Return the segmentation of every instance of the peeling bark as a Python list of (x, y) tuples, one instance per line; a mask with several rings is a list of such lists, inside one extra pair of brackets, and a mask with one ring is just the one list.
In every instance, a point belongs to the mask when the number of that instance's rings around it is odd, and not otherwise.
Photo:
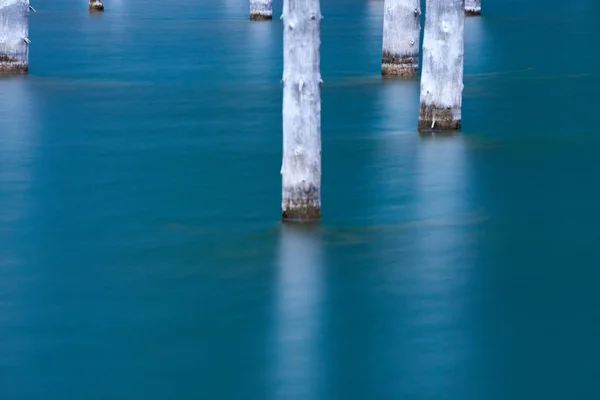
[(481, 15), (481, 0), (466, 0), (465, 3), (465, 12), (467, 16), (476, 16)]
[(416, 76), (418, 72), (420, 35), (420, 0), (385, 0), (384, 8), (383, 35), (382, 75), (403, 76)]
[(463, 79), (465, 0), (428, 0), (427, 3), (423, 50), (423, 61), (421, 79), (420, 108), (419, 123), (418, 127), (420, 131), (433, 130), (456, 130), (461, 128), (461, 115)]
[(29, 0), (0, 0), (0, 75), (13, 74), (24, 74), (28, 72), (29, 47)]
[(301, 221), (320, 219), (321, 169), (321, 103), (320, 86), (321, 82), (320, 69), (320, 25), (321, 17), (319, 0), (284, 0), (283, 9), (284, 49), (283, 92), (283, 159), (281, 172), (282, 176), (282, 220), (287, 221)]
[(250, 20), (272, 20), (272, 0), (250, 0)]

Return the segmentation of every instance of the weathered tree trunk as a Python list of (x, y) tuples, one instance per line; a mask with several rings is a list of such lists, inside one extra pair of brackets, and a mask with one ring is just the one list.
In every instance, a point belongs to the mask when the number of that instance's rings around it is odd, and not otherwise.
[(90, 12), (100, 12), (104, 11), (104, 6), (101, 0), (89, 0), (89, 6), (88, 8)]
[(481, 0), (466, 0), (465, 3), (465, 11), (466, 15), (470, 16), (474, 16), (481, 15)]
[(250, 0), (250, 20), (272, 20), (272, 0)]
[(29, 46), (29, 0), (0, 0), (0, 74), (25, 74), (28, 70)]
[(465, 0), (428, 0), (426, 7), (426, 18), (423, 49), (423, 61), (421, 79), (419, 130), (460, 130), (463, 82), (463, 71)]
[(284, 46), (283, 99), (283, 143), (282, 182), (282, 220), (315, 220), (320, 218), (321, 166), (321, 107), (320, 86), (321, 82), (320, 69), (320, 23), (321, 17), (319, 0), (284, 0), (283, 8)]
[(417, 76), (419, 59), (420, 25), (420, 0), (385, 0), (384, 9), (383, 38), (382, 75), (405, 76)]

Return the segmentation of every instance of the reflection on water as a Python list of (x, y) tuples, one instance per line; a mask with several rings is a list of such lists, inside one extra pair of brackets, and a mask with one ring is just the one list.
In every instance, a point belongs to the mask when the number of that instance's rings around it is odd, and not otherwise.
[[(275, 36), (282, 36), (281, 25), (274, 26), (274, 24), (264, 21), (257, 21), (244, 26), (244, 33), (245, 47), (247, 50), (248, 58), (243, 61), (243, 65), (250, 76), (264, 77), (266, 71), (270, 68), (277, 58), (281, 57), (280, 53), (282, 49), (275, 45), (276, 41)], [(274, 79), (272, 83), (274, 85), (279, 83)]]
[(377, 293), (377, 304), (385, 307), (385, 312), (378, 316), (377, 322), (388, 329), (371, 346), (382, 352), (376, 358), (389, 361), (397, 367), (385, 375), (383, 392), (389, 396), (401, 394), (408, 397), (445, 399), (468, 398), (477, 388), (472, 368), (473, 348), (470, 316), (472, 304), (470, 282), (473, 254), (472, 226), (478, 222), (473, 215), (474, 207), (468, 192), (472, 184), (469, 173), (467, 142), (465, 135), (439, 136), (425, 136), (397, 133), (393, 127), (406, 127), (414, 118), (405, 116), (410, 103), (418, 98), (410, 81), (400, 81), (384, 87), (381, 92), (382, 117), (380, 123), (387, 134), (382, 132), (378, 154), (379, 171), (373, 177), (377, 182), (378, 207), (389, 222), (397, 222), (385, 229), (373, 230), (371, 234), (379, 264), (366, 267), (377, 272), (387, 293)]
[[(249, 20), (249, 1), (241, 0), (223, 0), (223, 7), (226, 18), (241, 18), (239, 19), (248, 18)], [(244, 10), (247, 13), (243, 14)]]
[(367, 0), (365, 7), (365, 14), (366, 16), (364, 24), (365, 33), (369, 40), (366, 41), (369, 47), (367, 50), (371, 52), (375, 51), (382, 46), (378, 46), (381, 42), (383, 26), (384, 6), (384, 0)]
[(417, 123), (417, 119), (419, 107), (419, 81), (416, 79), (387, 79), (383, 81), (380, 91), (380, 100), (378, 109), (380, 110), (381, 118), (381, 129), (387, 132), (398, 134), (398, 133), (409, 134), (414, 137), (414, 130)]
[(326, 367), (323, 358), (321, 345), (324, 319), (323, 308), (321, 304), (324, 288), (324, 266), (322, 256), (321, 239), (317, 225), (283, 225), (280, 232), (278, 276), (277, 280), (276, 345), (276, 359), (277, 393), (272, 398), (294, 398), (313, 399), (320, 398), (319, 378)]
[(474, 71), (483, 72), (492, 72), (485, 69), (490, 65), (489, 58), (490, 49), (488, 45), (489, 37), (486, 20), (483, 18), (476, 18), (465, 18), (465, 56), (464, 60), (465, 80), (465, 86), (469, 86), (470, 81), (469, 78)]
[(36, 150), (36, 132), (35, 103), (31, 98), (30, 88), (26, 79), (22, 77), (0, 79), (1, 88), (0, 93), (0, 128), (1, 132), (0, 139), (0, 221), (6, 223), (17, 221), (22, 217), (23, 210), (26, 209), (29, 198), (29, 191), (32, 180), (32, 167)]
[[(408, 265), (406, 277), (411, 295), (407, 297), (408, 323), (415, 329), (408, 353), (415, 390), (424, 396), (440, 397), (440, 393), (453, 393), (456, 398), (464, 398), (468, 379), (469, 338), (466, 334), (468, 323), (465, 319), (465, 304), (468, 300), (467, 290), (469, 277), (470, 242), (463, 229), (450, 225), (429, 226), (425, 225), (414, 233), (414, 240), (412, 263)], [(468, 208), (466, 164), (465, 142), (462, 136), (428, 138), (419, 146), (416, 170), (417, 174), (415, 185), (417, 193), (415, 219), (420, 220), (452, 220), (463, 215)]]
[(36, 295), (30, 290), (36, 286), (31, 284), (37, 277), (31, 274), (31, 264), (39, 256), (36, 251), (36, 244), (31, 242), (32, 232), (25, 228), (32, 217), (32, 207), (39, 199), (32, 193), (39, 147), (37, 106), (35, 96), (24, 76), (13, 78), (0, 78), (0, 344), (0, 397), (11, 398), (11, 390), (3, 382), (10, 382), (16, 384), (24, 381), (18, 370), (24, 366), (35, 364), (35, 358), (30, 356), (26, 349), (30, 344), (25, 330), (32, 313), (25, 305), (31, 304)]
[(454, 136), (423, 136), (421, 145), (417, 148), (417, 172), (418, 214), (422, 217), (438, 218), (455, 216), (468, 209), (468, 197), (467, 199), (468, 180), (466, 160), (466, 141), (463, 135), (458, 134)]

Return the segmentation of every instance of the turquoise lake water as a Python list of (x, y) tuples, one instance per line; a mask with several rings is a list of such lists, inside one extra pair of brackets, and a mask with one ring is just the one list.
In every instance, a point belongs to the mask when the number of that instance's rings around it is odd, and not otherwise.
[[(555, 0), (483, 0), (484, 16), (466, 20), (463, 132), (451, 137), (421, 137), (417, 132), (419, 80), (383, 80), (379, 77), (383, 1), (322, 0), (322, 65), (323, 221), (316, 228), (280, 225), (282, 21), (249, 23), (247, 0), (106, 0), (104, 14), (89, 16), (85, 0), (37, 0), (31, 19), (30, 75), (0, 79), (0, 399), (471, 399), (600, 399), (600, 249), (600, 195), (597, 121), (600, 89), (600, 2), (591, 0), (573, 3)], [(281, 0), (274, 0), (276, 18), (281, 14)]]

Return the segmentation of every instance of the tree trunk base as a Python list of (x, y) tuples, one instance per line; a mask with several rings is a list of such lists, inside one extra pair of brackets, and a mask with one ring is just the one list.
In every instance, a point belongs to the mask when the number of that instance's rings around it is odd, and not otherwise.
[(466, 8), (465, 11), (465, 15), (468, 16), (480, 16), (481, 14), (481, 8)]
[(418, 75), (418, 64), (395, 64), (383, 63), (381, 72), (382, 76), (387, 77), (414, 77)]
[(104, 10), (104, 6), (102, 2), (97, 1), (89, 3), (90, 4), (88, 8), (90, 12), (103, 12)]
[(256, 12), (251, 12), (250, 15), (250, 20), (253, 21), (268, 21), (272, 20), (272, 15)]
[(287, 208), (283, 210), (282, 215), (282, 221), (287, 222), (312, 222), (320, 220), (320, 208), (308, 205), (303, 206), (299, 206), (292, 208)]
[(418, 64), (419, 62), (417, 57), (405, 56), (406, 57), (395, 56), (385, 51), (382, 58), (382, 71), (381, 69), (382, 76), (389, 76), (408, 77), (417, 76), (418, 72)]
[(28, 73), (28, 64), (21, 62), (0, 62), (0, 76), (13, 75), (23, 75)]
[(452, 108), (440, 108), (434, 105), (427, 106), (422, 104), (419, 115), (418, 130), (419, 132), (442, 131), (448, 131), (459, 130), (461, 127), (461, 120), (454, 117)]
[(320, 219), (320, 190), (315, 186), (311, 185), (307, 188), (284, 188), (284, 191), (282, 207), (282, 220), (291, 222), (295, 221), (299, 222), (308, 221), (315, 221)]

